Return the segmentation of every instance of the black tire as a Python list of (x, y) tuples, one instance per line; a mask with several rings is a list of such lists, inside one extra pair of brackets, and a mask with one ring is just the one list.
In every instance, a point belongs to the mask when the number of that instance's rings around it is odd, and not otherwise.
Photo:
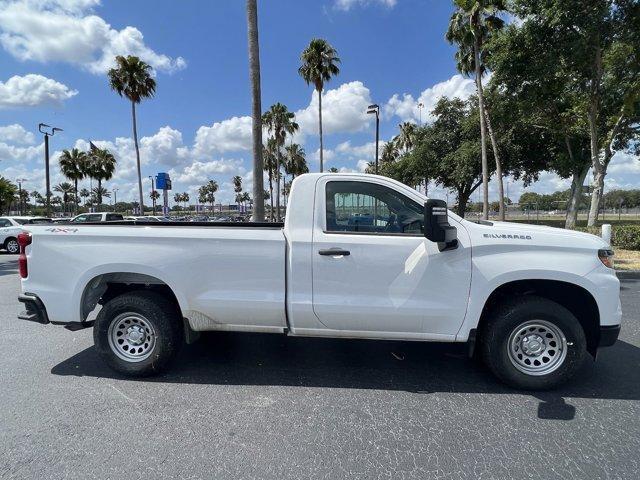
[[(104, 305), (97, 316), (94, 327), (94, 342), (99, 355), (111, 369), (128, 376), (139, 377), (154, 375), (165, 371), (177, 354), (184, 341), (183, 324), (179, 311), (174, 304), (155, 292), (143, 291), (136, 291), (117, 296)], [(128, 354), (121, 349), (129, 347), (129, 341), (125, 340), (127, 333), (127, 325), (153, 334), (146, 337), (148, 344), (141, 343), (138, 350), (146, 349), (138, 358), (126, 358), (125, 355), (135, 356), (133, 347)], [(116, 337), (110, 342), (112, 332), (111, 328), (121, 335), (117, 340), (125, 346), (116, 347)], [(144, 332), (134, 334), (145, 335)], [(127, 323), (127, 319), (132, 319)]]
[[(557, 303), (544, 298), (533, 296), (525, 296), (499, 305), (492, 312), (486, 326), (481, 332), (480, 347), (483, 360), (496, 377), (511, 387), (528, 390), (547, 390), (557, 387), (573, 376), (583, 363), (586, 352), (586, 340), (584, 331), (580, 323), (570, 311)], [(514, 340), (526, 338), (530, 339), (528, 329), (523, 327), (527, 322), (542, 323), (544, 327), (550, 325), (567, 340), (563, 348), (556, 348), (555, 337), (552, 348), (551, 343), (544, 345), (550, 353), (545, 350), (547, 361), (558, 362), (546, 367), (538, 360), (539, 367), (534, 367), (530, 360), (545, 358), (541, 357), (530, 357), (523, 352), (522, 343)], [(521, 371), (535, 368), (549, 369), (549, 373), (539, 372), (534, 374), (529, 371)], [(529, 360), (529, 366), (521, 364)], [(552, 335), (554, 331), (548, 330), (548, 335)], [(542, 332), (542, 340), (547, 340)], [(560, 354), (564, 350), (566, 355)], [(514, 350), (510, 349), (513, 343)]]
[(5, 240), (4, 247), (4, 249), (10, 254), (18, 254), (20, 251), (20, 247), (19, 247), (17, 239), (13, 237), (10, 237)]

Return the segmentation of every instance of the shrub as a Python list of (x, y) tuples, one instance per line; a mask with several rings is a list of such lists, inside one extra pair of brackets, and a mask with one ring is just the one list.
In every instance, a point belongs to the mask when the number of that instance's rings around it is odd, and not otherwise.
[[(621, 226), (612, 225), (612, 237), (611, 242), (613, 246), (628, 250), (640, 250), (640, 226), (636, 225), (619, 225)], [(597, 227), (578, 227), (576, 230), (593, 234), (599, 236), (601, 235), (601, 228)]]

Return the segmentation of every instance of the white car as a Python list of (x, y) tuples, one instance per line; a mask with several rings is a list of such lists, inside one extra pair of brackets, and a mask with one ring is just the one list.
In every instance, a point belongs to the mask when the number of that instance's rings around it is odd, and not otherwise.
[(41, 323), (61, 324), (72, 330), (93, 326), (97, 353), (116, 371), (135, 376), (154, 374), (168, 367), (183, 342), (191, 343), (200, 331), (267, 332), (303, 336), (450, 342), (467, 342), (470, 353), (476, 347), (495, 376), (517, 388), (542, 389), (559, 385), (576, 372), (589, 352), (595, 357), (598, 348), (615, 343), (620, 329), (619, 282), (612, 267), (612, 250), (601, 238), (589, 234), (555, 228), (502, 222), (473, 223), (447, 211), (445, 201), (427, 199), (424, 195), (392, 179), (375, 175), (330, 173), (299, 175), (292, 184), (286, 223), (202, 223), (127, 225), (71, 225), (64, 228), (27, 227), (30, 233), (19, 236), (22, 250), (19, 263), (23, 294), (19, 297), (26, 307), (20, 318)]
[(24, 225), (38, 223), (50, 223), (51, 219), (43, 217), (20, 216), (16, 217), (12, 216), (6, 216), (4, 217), (0, 217), (0, 249), (5, 249), (8, 253), (15, 254), (19, 253), (19, 247), (17, 239), (19, 233), (24, 231)]
[(80, 214), (72, 218), (69, 223), (75, 224), (84, 223), (109, 222), (110, 221), (120, 221), (124, 219), (123, 215), (117, 213), (107, 212), (99, 212), (95, 213), (88, 213)]

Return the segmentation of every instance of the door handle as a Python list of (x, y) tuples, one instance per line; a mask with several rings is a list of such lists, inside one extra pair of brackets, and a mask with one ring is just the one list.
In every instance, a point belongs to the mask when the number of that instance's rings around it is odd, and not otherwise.
[(341, 249), (339, 248), (330, 248), (332, 249), (327, 249), (319, 250), (319, 255), (326, 256), (348, 256), (350, 255), (350, 251)]

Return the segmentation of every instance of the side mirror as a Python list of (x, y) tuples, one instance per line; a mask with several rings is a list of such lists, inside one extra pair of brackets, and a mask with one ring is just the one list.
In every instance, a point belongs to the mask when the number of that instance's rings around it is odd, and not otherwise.
[(431, 199), (425, 202), (424, 211), (424, 215), (425, 237), (429, 240), (438, 244), (440, 251), (457, 247), (457, 232), (456, 228), (450, 225), (448, 221), (448, 213), (446, 201)]

